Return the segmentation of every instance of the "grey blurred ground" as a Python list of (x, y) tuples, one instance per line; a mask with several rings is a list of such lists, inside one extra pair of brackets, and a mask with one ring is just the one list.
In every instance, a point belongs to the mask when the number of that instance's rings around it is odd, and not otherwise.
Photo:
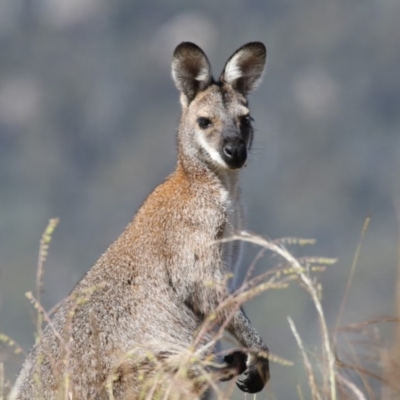
[[(270, 0), (217, 2), (205, 0), (186, 1), (34, 0), (0, 0), (0, 331), (12, 337), (27, 349), (34, 342), (33, 310), (23, 294), (34, 289), (38, 242), (49, 218), (56, 216), (62, 219), (53, 240), (45, 270), (43, 304), (48, 309), (65, 296), (122, 230), (151, 189), (173, 170), (175, 161), (175, 134), (179, 113), (178, 95), (169, 76), (172, 50), (182, 40), (191, 40), (202, 46), (210, 58), (217, 76), (230, 53), (247, 41), (262, 40), (268, 47), (268, 67), (264, 83), (251, 99), (257, 132), (252, 161), (242, 176), (250, 230), (269, 237), (295, 236), (316, 238), (319, 242), (306, 253), (337, 257), (341, 260), (322, 275), (323, 301), (330, 325), (334, 325), (362, 225), (367, 215), (373, 216), (346, 309), (344, 323), (393, 314), (398, 246), (398, 224), (395, 206), (400, 204), (400, 2), (395, 0), (305, 0), (297, 2)], [(277, 399), (295, 399), (297, 382), (305, 386), (300, 357), (286, 319), (292, 316), (306, 344), (313, 350), (320, 343), (316, 315), (307, 294), (295, 285), (286, 291), (265, 293), (247, 306), (249, 315), (275, 354), (299, 362), (297, 367), (288, 368), (273, 363), (270, 391)], [(8, 376), (13, 377), (21, 361), (3, 350)], [(259, 263), (259, 273), (273, 264), (268, 256)], [(249, 264), (255, 249), (249, 248), (245, 265)]]

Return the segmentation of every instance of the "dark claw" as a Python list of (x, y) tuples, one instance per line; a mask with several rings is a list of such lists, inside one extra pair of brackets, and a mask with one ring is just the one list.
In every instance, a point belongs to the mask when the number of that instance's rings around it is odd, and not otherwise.
[(223, 360), (227, 365), (236, 369), (238, 375), (242, 374), (246, 369), (247, 354), (244, 352), (240, 350), (235, 350), (225, 356)]
[(228, 381), (241, 374), (246, 370), (246, 366), (247, 354), (239, 350), (235, 350), (225, 356), (223, 360), (226, 366), (222, 369), (226, 371), (226, 375), (219, 380), (221, 381)]
[(247, 393), (257, 393), (261, 391), (264, 387), (265, 383), (258, 374), (254, 375), (253, 374), (249, 374), (244, 378), (239, 379), (235, 382), (240, 390)]
[(242, 391), (244, 392), (248, 392), (248, 389), (246, 385), (243, 381), (243, 379), (238, 379), (236, 382), (237, 387)]
[(268, 358), (260, 357), (253, 362), (244, 373), (245, 377), (237, 380), (236, 383), (239, 389), (244, 392), (251, 393), (257, 393), (262, 390), (269, 379), (269, 367)]

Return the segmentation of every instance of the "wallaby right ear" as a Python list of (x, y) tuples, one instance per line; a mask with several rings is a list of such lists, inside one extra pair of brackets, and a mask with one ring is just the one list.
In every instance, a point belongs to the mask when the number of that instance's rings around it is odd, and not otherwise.
[(196, 45), (190, 42), (183, 42), (177, 46), (173, 54), (172, 67), (172, 76), (178, 90), (186, 96), (188, 104), (192, 100), (198, 92), (205, 89), (210, 83), (212, 78), (211, 71), (211, 67), (208, 59), (204, 52)]
[(227, 62), (220, 78), (220, 80), (229, 84), (236, 90), (246, 96), (255, 89), (260, 84), (266, 61), (266, 49), (263, 43), (259, 42), (250, 42), (238, 49), (230, 58)]

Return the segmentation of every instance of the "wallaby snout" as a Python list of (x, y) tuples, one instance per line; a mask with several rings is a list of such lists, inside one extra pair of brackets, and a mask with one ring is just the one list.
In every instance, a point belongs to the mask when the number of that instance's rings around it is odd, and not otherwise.
[(234, 137), (225, 139), (222, 148), (222, 157), (225, 162), (230, 169), (238, 169), (242, 167), (245, 163), (247, 159), (247, 149), (246, 144), (243, 139)]

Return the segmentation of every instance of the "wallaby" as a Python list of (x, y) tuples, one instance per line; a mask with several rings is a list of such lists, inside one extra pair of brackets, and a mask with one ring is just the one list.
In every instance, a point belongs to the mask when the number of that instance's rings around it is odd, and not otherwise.
[[(232, 292), (226, 275), (235, 270), (239, 257), (239, 243), (222, 241), (244, 225), (238, 182), (239, 170), (245, 166), (253, 135), (247, 97), (260, 83), (266, 60), (266, 47), (260, 42), (248, 43), (240, 48), (229, 58), (218, 81), (213, 79), (210, 64), (204, 52), (195, 43), (183, 42), (173, 51), (172, 76), (179, 91), (182, 110), (179, 127), (177, 165), (175, 171), (149, 195), (121, 236), (109, 247), (61, 305), (26, 359), (9, 399), (83, 399), (159, 399), (210, 398), (210, 381), (203, 373), (209, 373), (221, 380), (227, 380), (244, 373), (244, 377), (236, 382), (241, 391), (253, 393), (261, 391), (269, 379), (268, 349), (239, 306), (234, 304), (215, 312)], [(216, 348), (211, 345), (213, 332), (208, 331), (199, 337), (204, 321), (214, 314), (214, 330), (222, 326), (238, 341), (243, 350), (233, 350), (217, 365), (211, 361), (205, 368), (201, 361), (209, 360)], [(191, 349), (199, 357), (187, 369), (179, 370), (185, 349)], [(170, 383), (183, 376), (178, 390)], [(170, 377), (164, 380), (156, 373), (161, 369)]]

